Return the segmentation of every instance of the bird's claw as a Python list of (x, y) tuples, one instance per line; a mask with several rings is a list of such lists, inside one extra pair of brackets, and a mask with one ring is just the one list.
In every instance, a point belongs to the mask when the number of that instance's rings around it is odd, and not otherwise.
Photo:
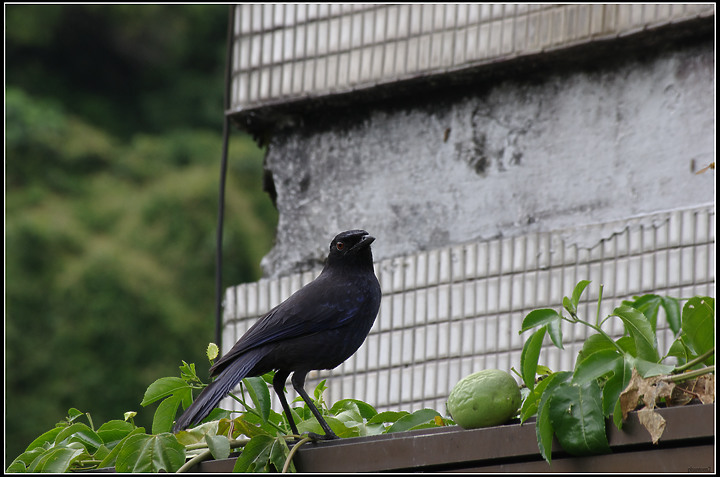
[(306, 432), (307, 438), (308, 437), (314, 441), (321, 440), (329, 440), (340, 439), (337, 435), (332, 432), (322, 435), (312, 432), (308, 432), (307, 434)]
[(294, 437), (288, 441), (288, 445), (292, 447), (298, 444), (304, 439), (309, 439), (313, 442), (330, 440), (339, 439), (337, 435), (333, 433), (327, 434), (319, 434), (312, 432), (306, 432), (298, 436)]

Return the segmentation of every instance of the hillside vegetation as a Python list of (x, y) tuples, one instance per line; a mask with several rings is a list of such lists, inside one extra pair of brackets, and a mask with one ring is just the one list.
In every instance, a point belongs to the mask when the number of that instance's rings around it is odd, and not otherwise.
[[(11, 459), (44, 429), (65, 416), (70, 406), (92, 414), (99, 421), (122, 418), (124, 411), (141, 410), (138, 399), (152, 380), (176, 373), (181, 359), (202, 363), (204, 347), (214, 336), (215, 241), (221, 148), (223, 76), (228, 7), (213, 5), (6, 5), (6, 318), (6, 457)], [(259, 261), (272, 245), (277, 215), (261, 186), (263, 153), (249, 137), (234, 131), (231, 144), (227, 187), (224, 246), (224, 286), (257, 280), (260, 275)], [(151, 418), (141, 411), (135, 422), (149, 427)]]

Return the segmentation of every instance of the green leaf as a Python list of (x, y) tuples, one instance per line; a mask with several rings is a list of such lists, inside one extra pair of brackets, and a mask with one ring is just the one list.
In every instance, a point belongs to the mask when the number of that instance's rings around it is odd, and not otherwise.
[(613, 310), (613, 315), (621, 318), (628, 332), (634, 341), (638, 357), (647, 361), (658, 362), (660, 357), (657, 348), (656, 336), (650, 324), (644, 314), (634, 308), (624, 305)]
[(75, 408), (70, 408), (68, 411), (68, 421), (71, 422), (75, 421), (75, 420), (84, 415), (84, 413)]
[(617, 399), (614, 406), (613, 411), (613, 421), (617, 429), (621, 430), (622, 428), (622, 407), (621, 403), (619, 399)]
[(532, 390), (535, 385), (535, 378), (539, 356), (546, 331), (546, 327), (544, 326), (528, 337), (524, 345), (521, 354), (521, 374), (524, 382), (528, 389)]
[(215, 422), (207, 422), (195, 427), (178, 432), (175, 436), (178, 442), (184, 446), (187, 446), (205, 442), (205, 435), (219, 435), (219, 422)]
[(269, 472), (268, 465), (270, 454), (275, 438), (267, 435), (259, 435), (252, 438), (244, 448), (242, 452), (236, 461), (233, 472)]
[(671, 373), (675, 368), (674, 366), (651, 362), (639, 358), (635, 358), (634, 363), (635, 367), (640, 375), (644, 378), (666, 374)]
[(195, 364), (193, 363), (188, 364), (183, 359), (182, 363), (184, 363), (179, 367), (180, 371), (181, 378), (187, 382), (201, 382), (196, 373)]
[(10, 466), (5, 470), (9, 473), (27, 472), (27, 469), (33, 461), (37, 459), (41, 455), (49, 451), (42, 447), (37, 447), (24, 452), (14, 459)]
[(549, 375), (552, 374), (552, 370), (548, 367), (544, 365), (538, 365), (537, 367), (536, 374), (541, 376), (545, 375)]
[(147, 389), (142, 400), (141, 405), (146, 406), (156, 401), (190, 388), (188, 384), (182, 379), (178, 377), (163, 377), (152, 383)]
[(268, 387), (265, 381), (260, 377), (250, 377), (248, 378), (244, 378), (243, 381), (257, 410), (261, 415), (264, 422), (267, 422), (269, 417), (271, 405), (271, 400)]
[(55, 447), (51, 447), (51, 448), (46, 449), (46, 451), (36, 457), (28, 466), (27, 471), (30, 472), (35, 472), (36, 467), (45, 459), (47, 455), (55, 449), (57, 449)]
[(596, 380), (583, 385), (564, 383), (555, 388), (548, 403), (550, 419), (556, 435), (563, 449), (573, 455), (584, 455), (604, 453), (610, 452), (606, 434), (601, 398), (601, 392)]
[(326, 379), (322, 379), (315, 388), (314, 391), (314, 399), (317, 404), (318, 402), (318, 409), (320, 407), (319, 403), (323, 402), (322, 401), (322, 396), (325, 390), (328, 388), (326, 384)]
[(686, 345), (683, 343), (682, 338), (677, 338), (670, 347), (666, 356), (667, 357), (673, 356), (673, 357), (677, 358), (677, 365), (684, 365), (688, 360), (688, 352)]
[(551, 322), (560, 320), (561, 318), (559, 314), (553, 309), (538, 309), (530, 312), (523, 320), (519, 334), (538, 326), (543, 326)]
[[(245, 413), (241, 415), (242, 418), (252, 424), (258, 425), (268, 432), (271, 435), (276, 435), (277, 430), (273, 425), (289, 430), (285, 423), (284, 415), (271, 410), (267, 422), (263, 421), (262, 418), (250, 413)], [(299, 417), (295, 411), (291, 409), (291, 413), (293, 413), (294, 420), (296, 423), (305, 419)], [(310, 418), (311, 414), (308, 410), (308, 418)]]
[(186, 447), (179, 443), (174, 435), (170, 433), (163, 433), (158, 435), (137, 434), (130, 436), (124, 444), (117, 457), (116, 466), (117, 472), (175, 472), (184, 464), (186, 457)]
[(654, 331), (656, 330), (657, 314), (662, 301), (660, 296), (653, 294), (648, 294), (641, 296), (635, 296), (633, 301), (623, 301), (622, 305), (628, 306), (636, 309), (644, 314)]
[[(272, 386), (275, 374), (275, 371), (271, 371), (267, 373), (266, 373), (261, 376), (266, 382), (267, 384)], [(285, 388), (284, 391), (286, 391)]]
[(16, 458), (7, 468), (5, 472), (8, 473), (23, 473), (27, 472), (27, 468), (25, 463), (24, 462), (17, 459)]
[(431, 428), (444, 427), (443, 425), (438, 424), (436, 420), (433, 419), (424, 423), (411, 427), (408, 431), (416, 430), (421, 429), (427, 429)]
[(614, 349), (602, 349), (590, 354), (584, 356), (582, 360), (578, 360), (572, 380), (574, 384), (583, 385), (602, 376), (612, 372), (615, 368), (618, 360), (623, 360), (623, 355)]
[(256, 425), (250, 422), (242, 416), (237, 418), (232, 421), (236, 431), (248, 437), (248, 438), (252, 438), (258, 435), (274, 435), (274, 433), (267, 429), (265, 429), (260, 425)]
[(652, 327), (654, 332), (657, 328), (657, 316), (659, 308), (662, 307), (665, 311), (666, 319), (670, 328), (676, 336), (679, 331), (681, 325), (680, 310), (679, 303), (677, 299), (670, 297), (663, 297), (653, 294), (647, 294), (642, 296), (636, 296), (633, 301), (623, 301), (622, 304), (638, 309), (645, 315)]
[[(284, 438), (276, 438), (272, 444), (271, 444), (269, 456), (269, 461), (275, 468), (277, 472), (281, 472), (288, 457), (290, 451)], [(288, 470), (294, 472), (295, 470), (292, 461)]]
[(102, 445), (92, 456), (93, 460), (99, 461), (105, 458), (110, 453), (110, 449), (105, 445)]
[(573, 316), (577, 314), (577, 310), (576, 306), (572, 303), (571, 299), (567, 297), (563, 297), (562, 302), (564, 308)]
[(145, 433), (145, 429), (142, 427), (137, 427), (116, 444), (108, 455), (102, 459), (99, 465), (98, 463), (98, 468), (103, 468), (112, 466), (116, 463), (117, 456), (127, 440), (131, 438), (132, 436)]
[(547, 325), (548, 333), (553, 343), (556, 347), (560, 349), (564, 349), (562, 342), (562, 334), (561, 319), (559, 318), (551, 321)]
[(580, 301), (580, 299), (582, 294), (585, 289), (592, 281), (586, 280), (582, 280), (578, 282), (573, 291), (571, 301), (573, 305), (576, 311)]
[(45, 455), (41, 459), (34, 468), (34, 472), (55, 473), (62, 473), (67, 472), (72, 464), (86, 452), (84, 448), (80, 445), (73, 446), (69, 445), (67, 446), (57, 447), (51, 450)]
[(26, 452), (31, 450), (37, 447), (42, 447), (46, 443), (54, 443), (57, 436), (63, 429), (66, 429), (66, 427), (56, 427), (42, 434), (30, 443), (26, 449)]
[[(324, 419), (331, 429), (337, 436), (342, 438), (351, 437), (357, 437), (359, 434), (357, 428), (349, 428), (345, 426), (345, 424), (336, 418), (331, 416), (324, 416)], [(325, 433), (315, 417), (297, 423), (298, 432), (302, 433), (311, 432), (322, 435)]]
[(216, 421), (225, 418), (230, 418), (233, 412), (220, 408), (214, 408), (210, 413), (203, 421), (204, 422)]
[(358, 408), (356, 404), (352, 403), (348, 403), (345, 407), (345, 409), (334, 414), (334, 417), (345, 424), (346, 426), (354, 424), (352, 423), (362, 423), (363, 419)]
[(357, 409), (363, 419), (369, 420), (378, 414), (377, 410), (372, 406), (360, 400), (354, 399), (344, 399), (336, 402), (330, 409), (330, 413), (336, 415), (348, 409)]
[(432, 409), (422, 409), (402, 417), (389, 427), (387, 431), (388, 433), (405, 431), (417, 426), (434, 420), (435, 416), (441, 415), (438, 412)]
[[(520, 415), (521, 423), (526, 421), (529, 418), (537, 413), (540, 400), (545, 390), (554, 380), (558, 379), (558, 373), (554, 373), (539, 381), (533, 390), (526, 389), (528, 392), (523, 402)], [(568, 372), (563, 372), (568, 374), (572, 374)]]
[[(171, 431), (172, 427), (178, 408), (182, 400), (182, 396), (175, 394), (160, 402), (154, 414), (152, 426), (152, 434), (158, 434)], [(190, 392), (189, 387), (186, 391)]]
[(120, 420), (111, 420), (101, 425), (97, 432), (98, 436), (102, 439), (104, 445), (111, 449), (126, 436), (135, 429), (134, 425), (128, 422)]
[(591, 354), (605, 350), (618, 350), (611, 339), (604, 335), (598, 333), (589, 336), (584, 342), (581, 350), (578, 354), (577, 362), (579, 362)]
[[(607, 417), (612, 413), (619, 401), (620, 395), (629, 383), (631, 377), (634, 359), (632, 356), (624, 355), (622, 360), (615, 361), (615, 366), (613, 370), (613, 375), (608, 379), (603, 387), (602, 394), (603, 415)], [(622, 421), (622, 413), (614, 415), (613, 419), (618, 429), (621, 429)]]
[(205, 435), (205, 441), (212, 454), (214, 459), (219, 460), (228, 458), (230, 451), (230, 443), (227, 437), (218, 435), (214, 436), (209, 435)]
[[(699, 296), (691, 298), (683, 307), (682, 316), (683, 341), (695, 355), (700, 356), (714, 347), (714, 299), (709, 297), (702, 297)], [(714, 363), (714, 355), (705, 360), (705, 364), (710, 365)]]
[(568, 371), (555, 373), (543, 381), (548, 381), (538, 404), (537, 410), (536, 433), (538, 443), (538, 447), (543, 458), (549, 463), (551, 462), (552, 439), (554, 433), (554, 429), (550, 419), (550, 407), (548, 403), (555, 389), (571, 378), (572, 373)]
[(215, 360), (219, 354), (219, 349), (217, 345), (217, 344), (210, 342), (212, 343), (209, 343), (206, 351), (206, 355), (209, 361), (213, 362), (214, 358)]
[(669, 326), (675, 335), (679, 333), (681, 326), (681, 315), (679, 302), (676, 298), (668, 297), (662, 297), (662, 302), (661, 304), (666, 313), (666, 317)]
[(103, 443), (102, 439), (90, 427), (83, 423), (75, 423), (65, 429), (56, 436), (55, 441), (56, 446), (63, 441), (67, 439), (71, 442), (79, 442), (85, 446), (88, 450), (91, 453), (95, 452)]
[(630, 336), (624, 336), (614, 341), (623, 351), (627, 355), (633, 356), (637, 356), (637, 351), (634, 339)]
[(368, 420), (368, 424), (385, 423), (395, 423), (401, 418), (410, 414), (409, 412), (405, 411), (385, 411), (377, 414)]

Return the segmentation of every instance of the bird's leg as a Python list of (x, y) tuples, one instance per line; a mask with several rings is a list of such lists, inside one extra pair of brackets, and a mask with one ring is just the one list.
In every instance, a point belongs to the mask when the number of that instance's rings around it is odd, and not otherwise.
[(275, 374), (273, 380), (273, 387), (279, 399), (293, 433), (293, 434), (300, 435), (291, 414), (290, 408), (284, 393), (284, 389), (285, 383), (290, 372), (278, 370)]
[(325, 440), (338, 439), (338, 436), (333, 432), (320, 413), (314, 404), (313, 400), (310, 398), (304, 389), (304, 383), (307, 372), (301, 372), (294, 372), (291, 381), (295, 389), (305, 402), (325, 432), (325, 435), (321, 435), (311, 432), (307, 435), (314, 440)]

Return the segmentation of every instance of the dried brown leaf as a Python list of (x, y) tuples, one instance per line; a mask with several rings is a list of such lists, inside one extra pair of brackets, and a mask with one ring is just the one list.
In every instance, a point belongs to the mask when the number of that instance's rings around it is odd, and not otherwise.
[(653, 444), (657, 444), (664, 431), (666, 424), (665, 419), (652, 409), (644, 408), (637, 412), (640, 423), (647, 429), (650, 434)]
[(675, 388), (668, 404), (672, 406), (680, 406), (688, 404), (694, 397), (694, 395), (684, 391), (686, 390), (682, 387), (684, 383), (678, 383)]
[(702, 376), (698, 378), (699, 382), (702, 381), (702, 385), (699, 386), (702, 391), (698, 393), (700, 399), (703, 404), (710, 404), (715, 402), (715, 374), (708, 374)]
[(620, 401), (623, 421), (627, 418), (628, 413), (632, 411), (637, 407), (640, 396), (639, 389), (640, 380), (642, 379), (634, 368), (632, 370), (631, 378), (627, 386), (620, 395)]
[(681, 396), (674, 395), (674, 404), (686, 404), (694, 398), (696, 398), (704, 404), (715, 403), (715, 378), (714, 374), (706, 374), (691, 380), (685, 381), (678, 384), (677, 387), (682, 394)]

